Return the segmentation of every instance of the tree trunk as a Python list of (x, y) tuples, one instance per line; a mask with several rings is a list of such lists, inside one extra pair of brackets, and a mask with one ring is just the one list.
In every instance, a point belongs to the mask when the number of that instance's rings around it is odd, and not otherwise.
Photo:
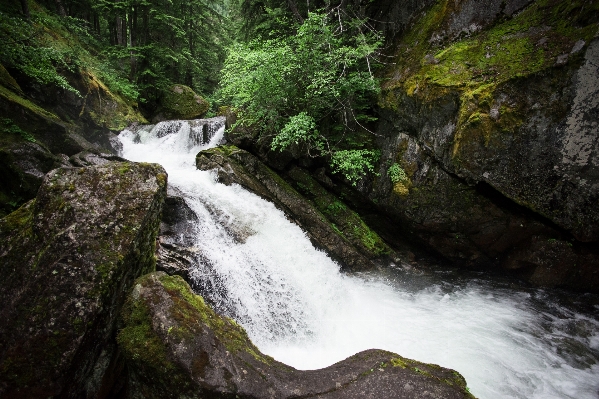
[(123, 41), (123, 22), (121, 17), (117, 15), (115, 23), (116, 28), (116, 44), (120, 46), (122, 46), (124, 42)]
[[(129, 30), (130, 46), (134, 48), (137, 44), (137, 6), (132, 6), (131, 11), (129, 17)], [(137, 57), (135, 51), (132, 49), (130, 53), (130, 80), (133, 81), (135, 80), (137, 72)]]
[(287, 2), (289, 7), (297, 20), (301, 23), (305, 22), (304, 21), (304, 20), (300, 13), (294, 0), (288, 0)]
[[(193, 32), (193, 21), (194, 17), (193, 12), (193, 7), (190, 1), (189, 8), (188, 23), (187, 25), (188, 33), (189, 51), (192, 58), (194, 58)], [(191, 87), (193, 86), (193, 75), (192, 70), (191, 61), (188, 61), (187, 69), (185, 79), (185, 84)]]
[(30, 20), (30, 13), (28, 4), (28, 0), (21, 0), (22, 11), (25, 16), (27, 20)]
[(66, 12), (61, 0), (55, 0), (55, 4), (57, 9), (58, 14), (62, 17), (66, 17)]

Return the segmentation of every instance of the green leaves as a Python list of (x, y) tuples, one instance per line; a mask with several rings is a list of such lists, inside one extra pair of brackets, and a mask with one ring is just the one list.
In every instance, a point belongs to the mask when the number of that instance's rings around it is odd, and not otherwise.
[[(0, 62), (5, 65), (16, 68), (39, 84), (53, 84), (61, 88), (80, 95), (78, 91), (70, 85), (66, 79), (62, 76), (59, 70), (71, 70), (77, 67), (78, 57), (69, 49), (61, 49), (46, 45), (40, 38), (42, 34), (41, 29), (37, 24), (32, 26), (24, 20), (10, 16), (0, 11), (0, 35), (6, 39), (0, 57)], [(38, 20), (42, 17), (38, 14), (34, 14), (34, 20)], [(38, 23), (43, 21), (35, 21)]]
[[(368, 170), (372, 170), (372, 163), (375, 158), (373, 151), (352, 149), (351, 136), (366, 130), (361, 122), (373, 120), (367, 113), (372, 98), (379, 92), (379, 82), (372, 76), (372, 68), (376, 65), (375, 52), (381, 44), (378, 37), (361, 33), (363, 21), (357, 20), (346, 21), (345, 30), (341, 32), (338, 19), (333, 19), (331, 13), (309, 13), (303, 24), (297, 26), (296, 34), (231, 46), (221, 74), (219, 95), (222, 103), (231, 105), (238, 110), (238, 123), (258, 131), (263, 138), (272, 138), (271, 149), (281, 151), (297, 144), (309, 156), (323, 156), (329, 158), (336, 171), (341, 172), (353, 183)], [(357, 162), (352, 166), (343, 161), (350, 158)], [(321, 125), (327, 125), (327, 130), (316, 128)]]
[(325, 150), (325, 142), (323, 138), (316, 129), (316, 124), (313, 118), (305, 112), (301, 112), (301, 113), (290, 118), (279, 134), (275, 136), (271, 144), (271, 149), (281, 151), (290, 146), (303, 144), (307, 146), (309, 152), (311, 148), (316, 150), (318, 155)]
[(391, 180), (393, 184), (403, 181), (408, 181), (408, 178), (406, 172), (396, 163), (394, 163), (394, 164), (390, 166), (387, 172), (387, 173)]
[(355, 186), (366, 172), (374, 173), (374, 167), (380, 158), (380, 154), (378, 151), (366, 150), (344, 150), (333, 153), (331, 160), (331, 164), (335, 173), (342, 173), (351, 184)]

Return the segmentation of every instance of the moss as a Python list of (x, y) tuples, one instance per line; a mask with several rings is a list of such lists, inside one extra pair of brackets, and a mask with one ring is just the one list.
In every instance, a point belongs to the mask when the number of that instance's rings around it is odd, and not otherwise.
[(58, 123), (60, 120), (56, 115), (40, 107), (28, 100), (16, 94), (4, 87), (5, 86), (0, 85), (0, 97), (2, 97), (9, 102), (18, 104), (22, 107), (27, 109), (41, 117), (50, 119)]
[(203, 323), (209, 327), (230, 352), (234, 353), (243, 352), (247, 353), (254, 357), (258, 361), (269, 364), (272, 362), (272, 358), (261, 354), (257, 348), (250, 341), (245, 330), (231, 319), (222, 317), (218, 315), (206, 304), (201, 296), (194, 294), (188, 284), (179, 276), (161, 276), (159, 280), (174, 301), (175, 305), (172, 309), (174, 317), (179, 324), (177, 328), (177, 332), (182, 338), (186, 336), (192, 337), (198, 325), (197, 318), (199, 317)]
[(13, 92), (21, 94), (22, 92), (21, 88), (20, 87), (16, 81), (9, 73), (4, 67), (1, 63), (0, 66), (0, 85), (5, 87), (13, 91)]
[(409, 189), (405, 182), (398, 182), (393, 185), (393, 193), (401, 197), (403, 197), (409, 195)]
[(210, 106), (210, 105), (205, 99), (198, 95), (189, 87), (182, 85), (174, 85), (165, 91), (165, 92), (161, 101), (161, 111), (166, 118), (183, 119), (190, 119), (199, 117), (207, 112)]
[(312, 202), (325, 218), (324, 221), (328, 223), (336, 233), (356, 247), (367, 254), (372, 257), (377, 257), (386, 255), (390, 253), (390, 249), (378, 235), (364, 223), (360, 216), (348, 207), (337, 197), (326, 190), (305, 171), (300, 169), (295, 169), (289, 172), (289, 176), (293, 181), (294, 185), (303, 193), (306, 198)]
[[(415, 25), (400, 41), (396, 55), (397, 65), (386, 72), (388, 80), (384, 83), (379, 102), (382, 107), (397, 110), (401, 107), (402, 93), (425, 102), (431, 102), (450, 93), (457, 93), (460, 98), (460, 106), (453, 150), (453, 157), (459, 157), (462, 150), (468, 151), (468, 143), (481, 143), (485, 146), (501, 145), (501, 139), (493, 136), (513, 132), (521, 125), (523, 118), (516, 109), (503, 104), (494, 104), (497, 89), (509, 81), (532, 75), (556, 66), (557, 57), (561, 55), (576, 59), (581, 57), (584, 51), (580, 51), (578, 55), (569, 54), (575, 43), (582, 39), (587, 45), (597, 33), (598, 27), (595, 15), (599, 14), (599, 1), (585, 2), (581, 1), (559, 2), (552, 0), (538, 0), (510, 19), (504, 19), (483, 30), (465, 38), (430, 40), (438, 33), (444, 34), (457, 3), (447, 0), (440, 0), (419, 18)], [(405, 195), (406, 187), (398, 187), (397, 194)], [(489, 117), (493, 106), (497, 108), (495, 118)]]
[(431, 379), (437, 380), (445, 384), (462, 390), (468, 398), (475, 398), (469, 391), (465, 379), (456, 371), (449, 372), (436, 364), (431, 364), (423, 363), (393, 354), (393, 358), (390, 358), (389, 363), (394, 367), (399, 367), (403, 369), (410, 370)]
[(139, 301), (129, 300), (124, 307), (124, 315), (125, 327), (119, 331), (117, 338), (117, 342), (129, 359), (135, 362), (139, 362), (147, 365), (155, 369), (167, 372), (176, 368), (167, 356), (167, 350), (162, 340), (154, 331), (152, 327), (152, 320), (148, 308), (143, 302)]
[(22, 230), (31, 230), (31, 223), (33, 216), (33, 210), (35, 206), (35, 200), (32, 200), (19, 208), (15, 211), (6, 216), (4, 219), (0, 219), (0, 231), (4, 232)]
[[(120, 96), (111, 91), (98, 77), (91, 69), (80, 72), (81, 80), (87, 91), (84, 96), (84, 104), (79, 114), (80, 118), (86, 111), (96, 124), (114, 131), (121, 131), (134, 122), (145, 124), (149, 123), (136, 109), (134, 104), (130, 104)], [(96, 98), (99, 99), (96, 104)]]

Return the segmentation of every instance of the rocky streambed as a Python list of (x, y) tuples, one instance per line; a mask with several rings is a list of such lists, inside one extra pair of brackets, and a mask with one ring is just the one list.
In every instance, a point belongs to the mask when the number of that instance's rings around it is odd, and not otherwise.
[(88, 165), (64, 167), (54, 170), (46, 176), (35, 198), (0, 221), (0, 271), (3, 281), (0, 338), (0, 397), (21, 398), (196, 397), (284, 398), (299, 397), (420, 397), (426, 394), (441, 398), (470, 398), (464, 378), (452, 370), (404, 358), (394, 353), (377, 350), (362, 352), (325, 369), (314, 371), (299, 371), (264, 354), (249, 340), (244, 329), (231, 319), (217, 314), (180, 277), (154, 271), (157, 236), (166, 195), (167, 175), (162, 167), (156, 164), (109, 160), (97, 155), (88, 159)]

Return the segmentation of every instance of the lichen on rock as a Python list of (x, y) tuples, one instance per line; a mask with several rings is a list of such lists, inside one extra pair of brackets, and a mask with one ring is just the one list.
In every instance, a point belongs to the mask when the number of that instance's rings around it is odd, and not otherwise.
[[(451, 260), (474, 267), (502, 267), (513, 271), (515, 267), (530, 281), (546, 285), (562, 285), (577, 289), (598, 291), (599, 279), (581, 276), (597, 276), (587, 259), (598, 257), (592, 248), (599, 239), (597, 152), (599, 138), (596, 134), (598, 76), (592, 60), (596, 58), (599, 2), (536, 0), (512, 0), (504, 2), (439, 0), (417, 16), (412, 27), (396, 40), (396, 64), (387, 68), (379, 103), (381, 107), (380, 140), (384, 161), (400, 164), (417, 172), (410, 186), (393, 187), (387, 179), (379, 178), (369, 195), (399, 217), (406, 231), (421, 238)], [(561, 282), (555, 277), (537, 278), (551, 257), (557, 266), (575, 258), (580, 267), (575, 278), (563, 268), (552, 276), (566, 276)], [(571, 243), (573, 250), (561, 245), (545, 255), (538, 251), (539, 243), (548, 239)], [(539, 254), (532, 264), (525, 252)], [(383, 161), (379, 174), (384, 177), (388, 167)], [(399, 144), (409, 142), (412, 147), (408, 151)]]
[(93, 389), (102, 389), (103, 377), (112, 361), (98, 361), (102, 352), (105, 358), (114, 360), (115, 352), (110, 350), (119, 310), (134, 279), (153, 270), (155, 266), (155, 243), (162, 205), (166, 192), (166, 175), (162, 167), (154, 164), (135, 164), (116, 162), (83, 168), (58, 168), (46, 176), (35, 198), (0, 221), (0, 273), (3, 283), (0, 299), (4, 305), (0, 311), (3, 322), (0, 328), (0, 382), (0, 396), (42, 398), (51, 396), (74, 397), (91, 397), (97, 393)]

